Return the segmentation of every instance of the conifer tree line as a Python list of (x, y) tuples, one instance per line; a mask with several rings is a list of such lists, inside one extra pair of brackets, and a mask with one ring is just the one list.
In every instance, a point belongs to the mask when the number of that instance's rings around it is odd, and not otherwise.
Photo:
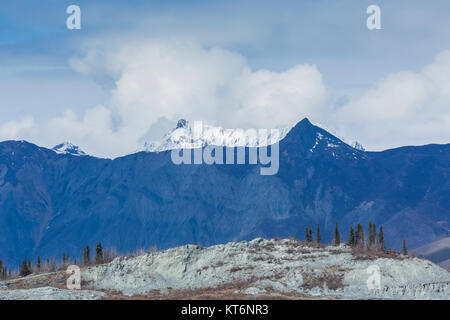
[(102, 246), (101, 242), (98, 242), (95, 248), (95, 255), (91, 260), (91, 252), (89, 247), (87, 244), (83, 249), (82, 259), (80, 264), (76, 257), (71, 257), (68, 252), (63, 252), (61, 258), (60, 262), (53, 258), (48, 258), (45, 260), (41, 260), (41, 257), (38, 255), (35, 262), (30, 259), (23, 260), (18, 269), (12, 270), (5, 267), (2, 260), (0, 260), (0, 280), (4, 280), (12, 278), (18, 275), (23, 277), (33, 273), (48, 272), (52, 272), (65, 269), (72, 264), (84, 266), (106, 263), (109, 262), (119, 254), (114, 250), (108, 250)]
[[(366, 238), (363, 226), (359, 223), (356, 225), (356, 229), (351, 225), (349, 229), (349, 235), (346, 244), (351, 247), (385, 250), (384, 233), (381, 225), (377, 233), (377, 229), (376, 224), (369, 221), (367, 238)], [(343, 241), (339, 229), (338, 222), (336, 222), (333, 237), (332, 245), (340, 245)], [(313, 243), (313, 238), (312, 229), (307, 226), (305, 229), (305, 243)], [(321, 243), (321, 239), (320, 228), (318, 224), (314, 243), (319, 244)], [(404, 240), (402, 253), (407, 255), (406, 243)]]

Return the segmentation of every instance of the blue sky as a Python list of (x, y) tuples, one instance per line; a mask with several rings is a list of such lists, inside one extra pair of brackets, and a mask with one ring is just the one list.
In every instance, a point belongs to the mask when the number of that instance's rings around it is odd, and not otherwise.
[[(406, 133), (401, 139), (390, 141), (392, 135), (401, 136), (407, 127), (396, 115), (387, 119), (391, 134), (381, 135), (358, 127), (357, 122), (366, 121), (362, 118), (349, 119), (349, 115), (366, 98), (388, 78), (402, 72), (411, 73), (412, 83), (428, 81), (429, 76), (421, 74), (423, 68), (434, 64), (437, 56), (450, 48), (450, 20), (448, 16), (450, 5), (448, 1), (366, 1), (360, 0), (320, 1), (105, 1), (19, 0), (1, 2), (0, 11), (0, 116), (4, 125), (0, 132), (1, 138), (24, 138), (49, 147), (56, 139), (73, 140), (82, 146), (90, 132), (80, 135), (62, 131), (43, 134), (41, 126), (47, 126), (49, 120), (60, 117), (69, 109), (80, 122), (92, 108), (102, 104), (107, 110), (113, 123), (126, 123), (116, 111), (126, 94), (117, 85), (130, 77), (123, 72), (128, 69), (118, 57), (107, 58), (113, 65), (105, 66), (100, 73), (91, 65), (81, 71), (73, 65), (74, 58), (82, 60), (94, 49), (103, 56), (120, 49), (122, 44), (132, 43), (143, 52), (151, 45), (171, 40), (171, 46), (180, 41), (191, 41), (200, 47), (199, 51), (217, 48), (237, 55), (246, 62), (236, 68), (271, 71), (279, 86), (284, 80), (283, 73), (299, 65), (315, 66), (322, 79), (316, 83), (326, 89), (312, 92), (326, 92), (327, 97), (311, 106), (301, 107), (308, 102), (299, 103), (298, 118), (311, 113), (309, 108), (320, 108), (326, 103), (330, 112), (348, 105), (347, 110), (336, 116), (340, 121), (313, 112), (312, 121), (324, 124), (344, 136), (360, 140), (372, 149), (380, 149), (405, 144), (421, 144), (425, 142), (449, 142), (449, 132), (420, 128), (423, 140)], [(218, 125), (267, 126), (267, 122), (255, 123), (223, 122), (211, 115), (214, 111), (202, 109), (192, 113), (190, 105), (179, 105), (173, 113), (157, 112), (158, 105), (151, 110), (159, 116), (148, 119), (149, 127), (147, 131), (143, 129), (123, 141), (123, 145), (138, 145), (144, 139), (153, 139), (174, 122), (177, 116), (191, 116), (201, 118), (205, 112), (205, 120)], [(366, 7), (375, 3), (381, 7), (382, 30), (367, 30), (366, 25)], [(68, 16), (65, 11), (70, 4), (80, 5), (82, 15), (82, 30), (67, 30), (65, 23)], [(437, 112), (446, 111), (441, 103), (431, 109), (411, 107), (407, 117), (416, 111), (430, 110), (428, 128), (433, 127)], [(430, 103), (446, 99), (446, 79), (435, 76), (441, 83), (433, 93)], [(248, 108), (255, 111), (254, 101), (259, 101), (256, 91), (250, 100), (234, 94), (228, 101), (238, 105), (254, 103)], [(273, 126), (290, 125), (286, 119), (295, 116), (292, 109)], [(152, 98), (160, 96), (156, 93), (151, 96), (137, 102), (152, 104)], [(228, 87), (234, 88), (236, 80), (226, 80)], [(419, 96), (414, 104), (429, 104)], [(119, 76), (108, 71), (116, 68), (121, 69)], [(178, 58), (192, 63), (191, 55)], [(369, 123), (366, 127), (377, 127), (380, 123)], [(96, 145), (89, 145), (90, 150), (95, 151)], [(287, 97), (286, 102), (299, 97)], [(119, 130), (113, 125), (109, 131)], [(152, 66), (143, 62), (143, 68)], [(128, 151), (124, 147), (119, 153)], [(384, 91), (377, 94), (383, 97)], [(116, 96), (122, 97), (119, 103)]]

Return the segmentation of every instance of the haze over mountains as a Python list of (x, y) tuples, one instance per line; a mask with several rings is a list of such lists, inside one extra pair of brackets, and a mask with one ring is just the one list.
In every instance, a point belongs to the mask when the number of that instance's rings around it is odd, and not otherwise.
[(415, 256), (425, 258), (435, 263), (448, 270), (450, 270), (450, 232), (449, 235), (435, 240), (434, 241), (411, 251)]
[(280, 162), (278, 175), (260, 176), (259, 165), (175, 165), (171, 162), (170, 151), (140, 152), (111, 160), (73, 154), (78, 149), (73, 146), (64, 145), (54, 150), (39, 147), (24, 141), (5, 141), (0, 143), (0, 258), (10, 265), (18, 264), (24, 258), (60, 257), (63, 251), (80, 258), (84, 245), (94, 246), (100, 240), (104, 247), (113, 247), (122, 252), (158, 245), (161, 249), (189, 243), (208, 245), (264, 237), (304, 236), (304, 227), (320, 225), (323, 241), (330, 241), (337, 220), (345, 240), (350, 224), (362, 223), (366, 228), (369, 220), (384, 227), (387, 247), (399, 249), (404, 238), (410, 248), (418, 247), (446, 234), (450, 228), (450, 144), (400, 148), (377, 152), (367, 152), (350, 146), (324, 130), (303, 119), (280, 140)]

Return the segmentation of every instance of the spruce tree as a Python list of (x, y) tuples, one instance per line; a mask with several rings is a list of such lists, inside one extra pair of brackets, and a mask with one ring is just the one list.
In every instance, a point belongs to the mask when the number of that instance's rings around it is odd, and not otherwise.
[(406, 246), (406, 242), (407, 241), (403, 240), (403, 244), (402, 253), (404, 255), (408, 255), (408, 252)]
[(374, 222), (372, 225), (372, 246), (376, 246), (377, 242), (377, 235), (376, 226)]
[(20, 270), (20, 273), (19, 273), (21, 277), (24, 277), (30, 274), (31, 274), (31, 272), (29, 268), (28, 267), (26, 260), (23, 260)]
[(5, 280), (6, 278), (6, 274), (5, 269), (3, 265), (3, 261), (1, 259), (0, 262), (0, 280)]
[(362, 225), (359, 222), (357, 226), (356, 237), (356, 244), (358, 247), (362, 247), (364, 244), (364, 233)]
[(308, 227), (305, 227), (305, 242), (308, 243), (309, 243), (309, 231)]
[(383, 229), (382, 225), (379, 229), (379, 245), (381, 250), (384, 250), (385, 249), (384, 236)]
[(369, 221), (368, 232), (368, 237), (367, 242), (369, 249), (372, 245), (372, 242), (373, 238), (372, 233), (373, 229), (372, 231), (372, 225), (371, 221)]
[(366, 241), (365, 240), (364, 229), (362, 225), (360, 227), (360, 239), (361, 241), (360, 246), (362, 247), (364, 246)]
[(101, 242), (98, 242), (96, 249), (95, 263), (97, 264), (101, 264), (103, 261), (103, 252)]
[(341, 241), (340, 232), (339, 234), (338, 226), (338, 222), (336, 222), (336, 225), (334, 235), (334, 244), (336, 245), (340, 245)]
[(89, 247), (87, 244), (86, 246), (83, 250), (83, 265), (88, 265), (90, 262), (90, 252)]
[(38, 271), (40, 271), (41, 267), (41, 263), (40, 256), (38, 256), (37, 259), (37, 265), (36, 266)]
[(88, 265), (90, 262), (90, 250), (88, 245), (86, 245), (86, 259)]
[(109, 253), (107, 248), (106, 247), (103, 251), (103, 262), (108, 262), (109, 260)]
[(359, 236), (360, 238), (360, 224), (358, 223), (356, 228), (355, 239), (355, 245), (358, 245), (360, 241)]
[(316, 243), (319, 244), (321, 243), (321, 237), (320, 233), (319, 224), (317, 224), (317, 228), (316, 239)]
[(313, 240), (312, 235), (312, 230), (313, 229), (309, 228), (309, 242), (311, 243), (313, 242), (312, 238)]
[(355, 245), (355, 237), (354, 230), (352, 226), (350, 226), (349, 236), (348, 238), (347, 245), (348, 245), (352, 247)]
[(361, 237), (360, 235), (361, 241), (361, 246), (364, 246), (365, 244), (365, 240), (364, 229), (362, 225), (361, 226), (360, 230), (361, 234)]

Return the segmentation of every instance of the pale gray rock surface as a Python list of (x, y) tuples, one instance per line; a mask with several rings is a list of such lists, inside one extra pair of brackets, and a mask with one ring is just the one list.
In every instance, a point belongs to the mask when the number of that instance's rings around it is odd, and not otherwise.
[[(122, 257), (116, 259), (107, 265), (88, 268), (82, 274), (82, 278), (98, 289), (115, 289), (126, 295), (144, 294), (154, 290), (210, 288), (214, 288), (239, 282), (248, 285), (241, 293), (255, 294), (265, 292), (277, 292), (334, 297), (346, 299), (450, 299), (450, 273), (427, 260), (405, 257), (394, 258), (362, 259), (354, 257), (351, 249), (343, 245), (318, 248), (305, 246), (294, 240), (267, 240), (258, 238), (249, 242), (231, 243), (204, 248), (192, 245), (183, 246), (163, 251), (130, 258)], [(371, 265), (380, 269), (381, 288), (377, 289), (369, 289), (367, 283), (369, 276), (368, 269)]]
[(100, 298), (105, 295), (103, 292), (86, 290), (74, 290), (62, 289), (51, 287), (41, 287), (39, 288), (26, 289), (6, 290), (0, 290), (0, 300), (96, 300)]
[[(119, 257), (107, 264), (89, 267), (81, 272), (82, 290), (69, 290), (52, 287), (52, 279), (61, 280), (57, 273), (40, 274), (9, 281), (10, 288), (4, 283), (0, 282), (0, 300), (9, 299), (51, 300), (92, 299), (106, 298), (115, 292), (128, 296), (148, 294), (149, 299), (156, 292), (169, 298), (174, 290), (230, 290), (245, 297), (255, 298), (261, 295), (268, 295), (335, 299), (450, 299), (450, 273), (446, 270), (428, 260), (387, 253), (380, 257), (355, 252), (345, 245), (320, 247), (306, 245), (293, 239), (268, 239), (257, 238), (252, 241), (232, 242), (205, 248), (194, 245), (186, 245), (158, 252), (147, 253), (132, 257)], [(374, 269), (379, 270), (380, 287), (369, 289), (368, 283)], [(32, 285), (38, 283), (45, 283), (40, 288), (20, 289), (12, 289), (13, 287)]]

